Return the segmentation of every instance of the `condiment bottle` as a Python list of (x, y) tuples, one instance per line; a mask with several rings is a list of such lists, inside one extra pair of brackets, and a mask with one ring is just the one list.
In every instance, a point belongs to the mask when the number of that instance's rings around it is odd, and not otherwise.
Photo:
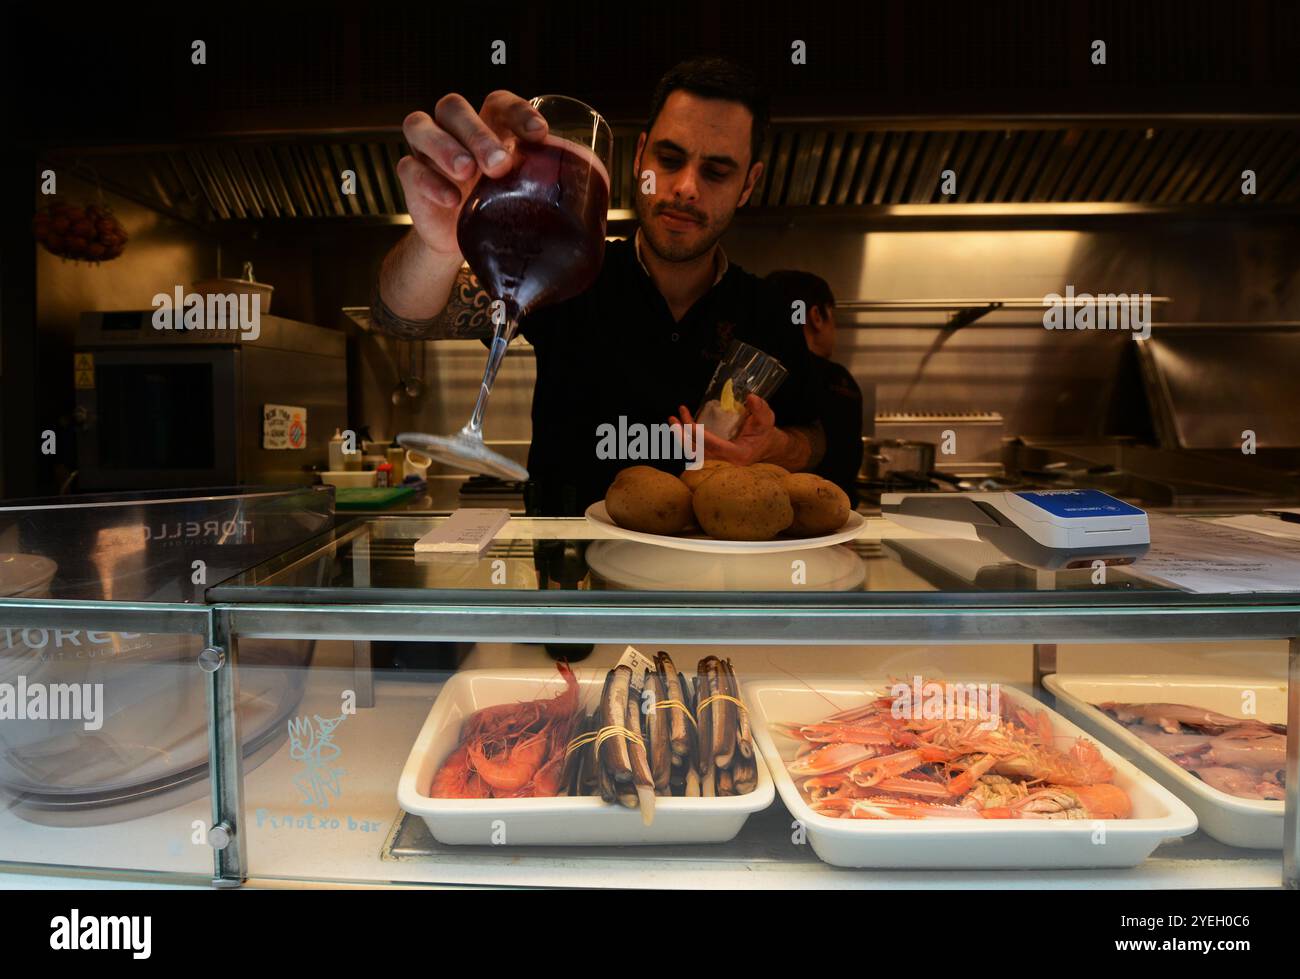
[(340, 429), (336, 428), (335, 432), (328, 443), (328, 469), (335, 472), (345, 470), (345, 459), (343, 450), (344, 444), (344, 439)]
[(400, 482), (404, 475), (404, 465), (405, 449), (400, 446), (394, 445), (387, 449), (387, 461), (393, 468), (394, 482)]

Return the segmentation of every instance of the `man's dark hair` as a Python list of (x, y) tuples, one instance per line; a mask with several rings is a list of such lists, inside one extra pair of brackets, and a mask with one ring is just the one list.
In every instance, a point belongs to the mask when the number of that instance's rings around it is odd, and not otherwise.
[(765, 283), (775, 307), (785, 312), (788, 316), (794, 301), (801, 300), (805, 303), (806, 309), (817, 307), (824, 311), (835, 305), (834, 296), (827, 282), (813, 273), (797, 270), (778, 270), (768, 274)]
[(747, 68), (722, 58), (714, 57), (699, 57), (679, 63), (662, 76), (654, 91), (649, 118), (645, 128), (648, 134), (669, 96), (676, 91), (685, 91), (697, 96), (740, 103), (748, 109), (752, 116), (750, 165), (757, 161), (769, 120), (768, 97), (757, 76)]

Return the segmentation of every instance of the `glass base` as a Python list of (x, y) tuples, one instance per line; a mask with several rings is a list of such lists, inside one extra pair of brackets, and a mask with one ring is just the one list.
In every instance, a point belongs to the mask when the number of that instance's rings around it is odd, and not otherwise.
[(526, 468), (487, 447), (481, 439), (463, 431), (451, 436), (442, 436), (419, 433), (402, 433), (397, 436), (397, 442), (404, 447), (428, 455), (437, 461), (456, 468), (509, 480), (526, 481), (529, 475)]

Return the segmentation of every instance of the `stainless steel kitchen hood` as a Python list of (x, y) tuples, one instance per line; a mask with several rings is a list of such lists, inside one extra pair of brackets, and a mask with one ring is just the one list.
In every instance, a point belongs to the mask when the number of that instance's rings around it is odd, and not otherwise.
[[(1178, 119), (787, 120), (774, 123), (762, 151), (765, 170), (750, 204), (751, 208), (848, 213), (914, 213), (917, 206), (949, 205), (1030, 213), (1055, 204), (1074, 213), (1109, 213), (1146, 208), (1287, 209), (1300, 205), (1300, 117)], [(90, 166), (106, 186), (159, 210), (199, 223), (326, 218), (401, 221), (406, 207), (394, 167), (406, 150), (398, 130), (233, 136), (183, 145), (49, 151), (49, 162)], [(634, 189), (630, 173), (638, 126), (617, 126), (611, 205), (618, 216), (629, 217)], [(1242, 194), (1242, 172), (1255, 172), (1256, 193)], [(354, 173), (354, 194), (342, 191), (346, 171)], [(952, 170), (953, 192), (945, 195), (944, 172)]]

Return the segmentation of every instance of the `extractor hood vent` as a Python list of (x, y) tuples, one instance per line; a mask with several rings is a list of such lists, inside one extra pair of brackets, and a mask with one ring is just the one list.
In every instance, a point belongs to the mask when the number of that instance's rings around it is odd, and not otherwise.
[[(1018, 123), (964, 127), (907, 124), (885, 129), (869, 123), (836, 122), (775, 124), (762, 151), (764, 172), (750, 205), (758, 208), (859, 209), (864, 215), (899, 204), (1124, 204), (1184, 207), (1300, 204), (1300, 126), (1278, 124), (1190, 125)], [(50, 162), (90, 161), (104, 185), (159, 209), (198, 222), (319, 218), (399, 218), (407, 212), (395, 165), (406, 151), (399, 134), (370, 132), (255, 139), (243, 138), (166, 148), (49, 153)], [(625, 127), (616, 135), (611, 207), (625, 211), (633, 206), (632, 160), (637, 132)], [(1252, 199), (1242, 195), (1242, 171), (1256, 174), (1256, 193)], [(355, 174), (355, 194), (342, 192), (345, 170)], [(944, 172), (953, 171), (956, 193), (944, 195)]]
[[(752, 201), (755, 205), (792, 207), (954, 203), (1005, 204), (1102, 202), (1189, 206), (1241, 202), (1242, 170), (1256, 170), (1258, 201), (1287, 204), (1300, 201), (1300, 131), (1295, 128), (1058, 128), (961, 130), (910, 129), (855, 131), (831, 128), (793, 127), (774, 132), (764, 149), (765, 173)], [(943, 176), (948, 169), (954, 174), (955, 194), (945, 196)]]

